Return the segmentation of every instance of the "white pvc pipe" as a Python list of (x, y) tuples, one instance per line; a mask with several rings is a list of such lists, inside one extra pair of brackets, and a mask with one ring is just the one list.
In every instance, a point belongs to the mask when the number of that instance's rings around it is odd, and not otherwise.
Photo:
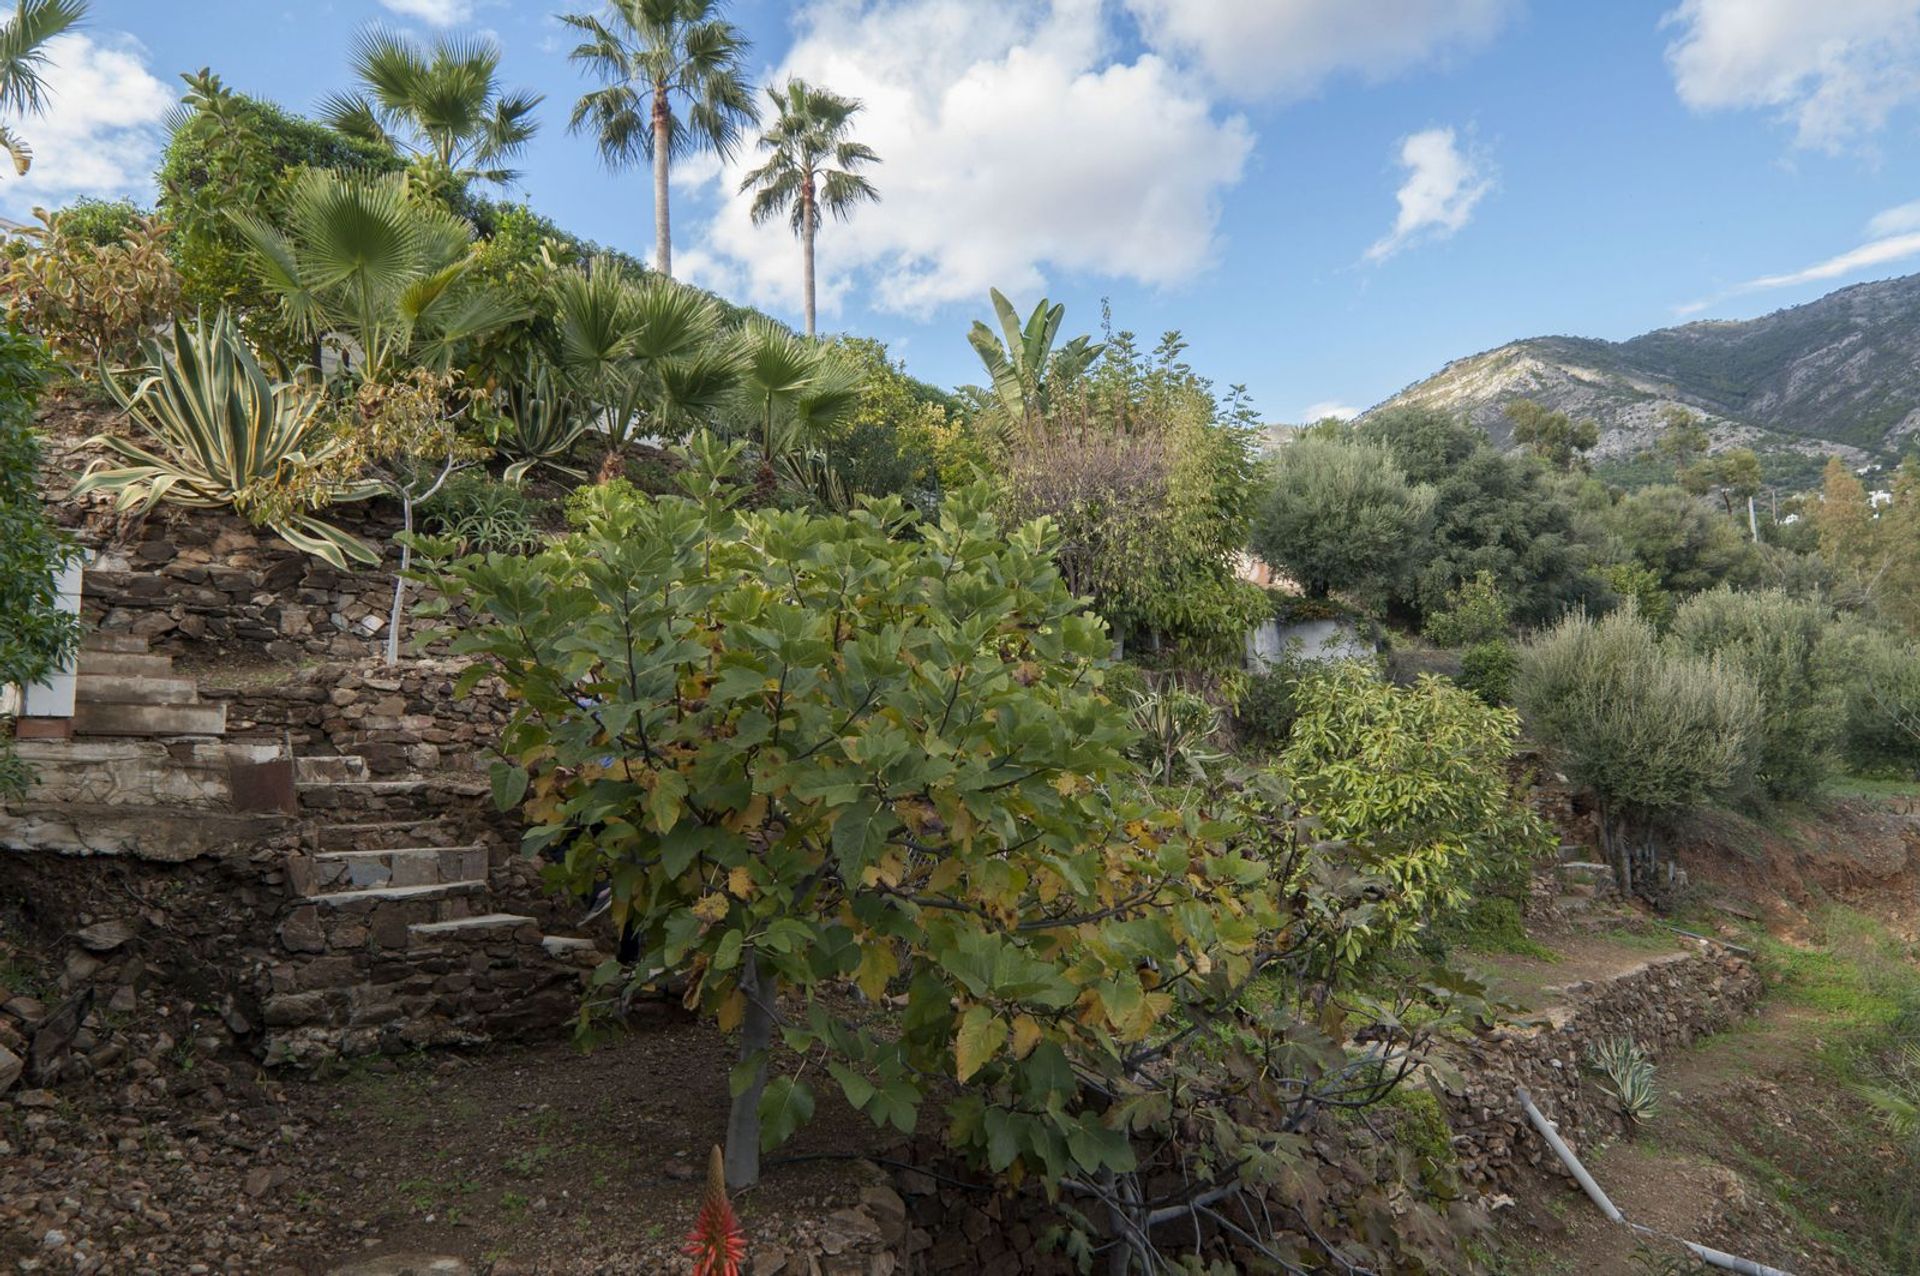
[(1524, 1087), (1516, 1087), (1516, 1094), (1531, 1122), (1589, 1197), (1610, 1221), (1621, 1224), (1638, 1234), (1676, 1241), (1707, 1263), (1746, 1276), (1792, 1276), (1784, 1270), (1748, 1260), (1692, 1242), (1669, 1236), (1626, 1219), (1561, 1138), (1551, 1122), (1536, 1107)]

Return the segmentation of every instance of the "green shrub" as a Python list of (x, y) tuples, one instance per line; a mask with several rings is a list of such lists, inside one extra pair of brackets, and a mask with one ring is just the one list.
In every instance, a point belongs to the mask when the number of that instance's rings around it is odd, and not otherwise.
[(1755, 780), (1773, 798), (1802, 798), (1817, 790), (1833, 770), (1842, 724), (1841, 707), (1820, 666), (1819, 654), (1832, 612), (1822, 605), (1794, 599), (1777, 590), (1738, 592), (1723, 587), (1690, 598), (1676, 612), (1668, 640), (1701, 656), (1716, 656), (1752, 681), (1760, 696), (1761, 712), (1757, 754), (1754, 759)]
[[(50, 359), (38, 341), (0, 327), (0, 687), (32, 684), (59, 667), (71, 655), (79, 635), (75, 619), (57, 607), (56, 574), (74, 557), (77, 548), (47, 519), (38, 488), (40, 441), (30, 427)], [(32, 778), (12, 749), (10, 724), (0, 720), (0, 797), (17, 796), (28, 788)]]
[[(1411, 688), (1394, 687), (1358, 661), (1330, 663), (1299, 679), (1295, 690), (1298, 713), (1279, 764), (1307, 813), (1319, 820), (1324, 836), (1345, 842), (1350, 862), (1390, 884), (1376, 916), (1360, 929), (1366, 949), (1382, 950), (1408, 943), (1422, 927), (1463, 910), (1476, 880), (1544, 854), (1555, 843), (1544, 823), (1514, 799), (1505, 767), (1520, 726), (1514, 711), (1490, 707), (1441, 679), (1425, 676)], [(1347, 956), (1362, 956), (1362, 942), (1355, 941)]]
[(1511, 631), (1510, 607), (1490, 572), (1483, 571), (1448, 592), (1446, 608), (1431, 615), (1425, 625), (1425, 636), (1439, 646), (1458, 649), (1505, 640)]
[(1250, 676), (1234, 710), (1234, 724), (1241, 738), (1251, 744), (1265, 749), (1276, 749), (1285, 744), (1297, 713), (1295, 687), (1301, 671), (1297, 662), (1284, 662)]
[(1761, 700), (1751, 681), (1717, 659), (1662, 646), (1652, 627), (1629, 605), (1600, 619), (1573, 614), (1523, 647), (1513, 692), (1532, 736), (1552, 752), (1560, 769), (1597, 799), (1604, 845), (1623, 890), (1657, 886), (1654, 821), (1701, 804), (1737, 785), (1749, 771), (1760, 725)]
[(1850, 620), (1832, 627), (1823, 643), (1820, 658), (1823, 678), (1836, 689), (1841, 709), (1841, 751), (1848, 766), (1861, 774), (1910, 777), (1920, 773), (1920, 645), (1908, 637)]
[(1461, 673), (1455, 681), (1490, 705), (1505, 705), (1511, 702), (1513, 684), (1519, 661), (1518, 652), (1512, 643), (1503, 637), (1474, 644), (1461, 654)]
[(466, 552), (529, 553), (541, 547), (545, 539), (541, 531), (548, 504), (529, 496), (517, 484), (495, 481), (479, 471), (464, 471), (451, 476), (437, 493), (422, 507), (428, 530), (457, 540)]
[(1673, 597), (1662, 585), (1660, 575), (1643, 564), (1633, 562), (1609, 564), (1599, 569), (1599, 573), (1619, 598), (1632, 602), (1641, 616), (1658, 631), (1664, 633), (1672, 620), (1675, 608)]
[[(498, 805), (524, 808), (527, 850), (559, 853), (552, 885), (577, 892), (602, 879), (642, 951), (631, 967), (605, 963), (588, 989), (589, 1014), (662, 969), (685, 974), (688, 1002), (740, 1037), (726, 1166), (740, 1180), (813, 1113), (815, 1087), (830, 1086), (873, 1122), (913, 1134), (926, 1095), (938, 1090), (945, 1139), (981, 1170), (1078, 1196), (1070, 1249), (1151, 1244), (1141, 1266), (1166, 1269), (1148, 1212), (1234, 1190), (1327, 1192), (1354, 1156), (1286, 1142), (1285, 1130), (1385, 1100), (1456, 1013), (1443, 1004), (1414, 1024), (1347, 999), (1340, 956), (1362, 946), (1388, 884), (1363, 870), (1314, 871), (1309, 824), (1277, 775), (1247, 774), (1177, 810), (1156, 805), (1123, 752), (1134, 734), (1101, 683), (1113, 638), (1063, 582), (1046, 522), (1001, 531), (986, 484), (950, 492), (932, 521), (890, 497), (841, 516), (739, 508), (738, 455), (698, 435), (681, 496), (646, 501), (614, 482), (576, 499), (577, 533), (536, 557), (470, 557), (427, 572), (467, 615), (454, 650), (480, 658), (462, 685), (495, 673), (517, 693), (491, 777)], [(1434, 1210), (1356, 1172), (1353, 1207), (1400, 1228), (1366, 1244), (1368, 1263), (1451, 1271)], [(882, 1032), (841, 1014), (851, 987), (898, 1002)], [(1364, 1028), (1395, 1063), (1355, 1069), (1340, 1041)], [(1293, 1248), (1313, 1268), (1352, 1266), (1343, 1242)], [(1485, 1002), (1461, 985), (1462, 1013), (1483, 1014)]]

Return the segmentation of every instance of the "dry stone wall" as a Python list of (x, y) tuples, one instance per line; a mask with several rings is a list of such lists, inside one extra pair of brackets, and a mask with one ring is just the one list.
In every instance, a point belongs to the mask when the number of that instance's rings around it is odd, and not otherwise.
[(1463, 1180), (1487, 1192), (1513, 1187), (1523, 1166), (1558, 1172), (1558, 1162), (1531, 1129), (1514, 1095), (1521, 1085), (1574, 1148), (1618, 1136), (1620, 1121), (1585, 1064), (1589, 1049), (1607, 1037), (1627, 1037), (1639, 1043), (1656, 1061), (1710, 1034), (1726, 1030), (1753, 1013), (1763, 992), (1763, 979), (1750, 962), (1725, 949), (1703, 943), (1687, 951), (1660, 955), (1604, 981), (1569, 986), (1567, 1005), (1550, 1013), (1543, 1022), (1499, 1027), (1469, 1043), (1458, 1063), (1466, 1082), (1463, 1092), (1444, 1096)]
[(223, 702), (228, 706), (228, 734), (233, 739), (292, 744), (296, 755), (337, 754), (362, 756), (375, 776), (482, 768), (511, 711), (501, 683), (488, 677), (464, 694), (456, 694), (456, 681), (467, 666), (465, 661), (441, 658), (407, 659), (395, 668), (365, 658), (350, 662), (327, 662), (293, 670), (271, 686), (203, 687), (201, 696), (210, 703)]

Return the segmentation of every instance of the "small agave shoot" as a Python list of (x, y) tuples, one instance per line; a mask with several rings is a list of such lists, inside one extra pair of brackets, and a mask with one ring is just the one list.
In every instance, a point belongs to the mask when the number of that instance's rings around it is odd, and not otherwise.
[(1218, 731), (1220, 714), (1204, 697), (1177, 687), (1136, 693), (1130, 711), (1134, 727), (1141, 733), (1141, 739), (1129, 753), (1145, 765), (1155, 784), (1174, 785), (1185, 779), (1205, 783), (1212, 768), (1227, 758), (1225, 753), (1208, 747), (1208, 740)]
[(1632, 1137), (1640, 1125), (1657, 1111), (1657, 1095), (1654, 1065), (1640, 1045), (1628, 1037), (1611, 1037), (1589, 1046), (1588, 1063), (1610, 1083), (1604, 1088), (1615, 1098), (1628, 1136)]

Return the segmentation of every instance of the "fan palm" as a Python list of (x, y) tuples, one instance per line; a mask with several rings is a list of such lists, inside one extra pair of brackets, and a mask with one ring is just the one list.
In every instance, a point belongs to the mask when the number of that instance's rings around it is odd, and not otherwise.
[(761, 148), (770, 153), (764, 164), (746, 175), (739, 190), (756, 192), (750, 211), (755, 225), (785, 213), (802, 245), (805, 329), (810, 338), (816, 331), (815, 276), (815, 237), (823, 212), (844, 221), (860, 201), (879, 201), (878, 189), (854, 169), (881, 161), (871, 148), (847, 136), (854, 115), (862, 109), (861, 103), (792, 78), (783, 89), (768, 88), (776, 120), (761, 139)]
[(745, 126), (757, 122), (758, 114), (741, 64), (751, 44), (740, 30), (720, 16), (724, 0), (609, 0), (610, 21), (591, 14), (563, 14), (561, 20), (585, 36), (569, 58), (602, 80), (602, 86), (580, 97), (571, 114), (569, 131), (592, 130), (604, 162), (617, 170), (645, 158), (651, 162), (655, 201), (656, 270), (671, 276), (671, 243), (668, 180), (672, 160), (710, 149), (724, 160), (730, 157)]
[(504, 163), (525, 148), (539, 127), (532, 116), (543, 95), (521, 91), (503, 92), (497, 80), (501, 51), (489, 41), (442, 38), (426, 50), (401, 36), (374, 27), (357, 36), (352, 53), (355, 74), (366, 92), (332, 94), (321, 103), (321, 117), (338, 132), (408, 153), (440, 183), (462, 185), (473, 179), (504, 184), (518, 175)]
[(756, 426), (763, 463), (772, 467), (800, 456), (827, 431), (849, 418), (858, 408), (865, 379), (860, 369), (835, 351), (806, 341), (782, 326), (764, 319), (753, 319), (743, 329), (739, 397)]
[(294, 181), (285, 198), (284, 229), (251, 214), (234, 214), (234, 220), (253, 250), (255, 268), (265, 286), (278, 297), (295, 329), (314, 339), (342, 332), (358, 343), (366, 376), (378, 378), (403, 359), (445, 368), (458, 344), (520, 317), (510, 303), (465, 279), (473, 259), (470, 227), (437, 202), (416, 197), (405, 173), (361, 177), (330, 170), (308, 170)]
[(739, 359), (734, 343), (721, 335), (718, 306), (699, 292), (658, 276), (637, 281), (627, 277), (613, 261), (602, 258), (560, 276), (554, 288), (559, 334), (559, 362), (590, 401), (605, 414), (616, 451), (642, 419), (662, 435), (680, 433), (690, 415), (720, 407), (737, 384)]
[(1105, 347), (1084, 335), (1074, 338), (1055, 351), (1054, 346), (1064, 314), (1064, 306), (1041, 299), (1023, 326), (1012, 304), (997, 288), (989, 293), (1004, 335), (1004, 342), (983, 322), (975, 320), (968, 338), (989, 374), (994, 389), (1007, 413), (1015, 420), (1031, 422), (1046, 414), (1053, 384), (1078, 377), (1097, 359)]
[[(87, 0), (17, 0), (12, 16), (0, 28), (0, 112), (22, 115), (39, 115), (45, 108), (46, 87), (42, 74), (47, 62), (47, 46), (54, 38), (78, 25), (87, 14)], [(18, 176), (28, 173), (33, 154), (25, 139), (0, 120), (0, 146), (10, 158)]]

